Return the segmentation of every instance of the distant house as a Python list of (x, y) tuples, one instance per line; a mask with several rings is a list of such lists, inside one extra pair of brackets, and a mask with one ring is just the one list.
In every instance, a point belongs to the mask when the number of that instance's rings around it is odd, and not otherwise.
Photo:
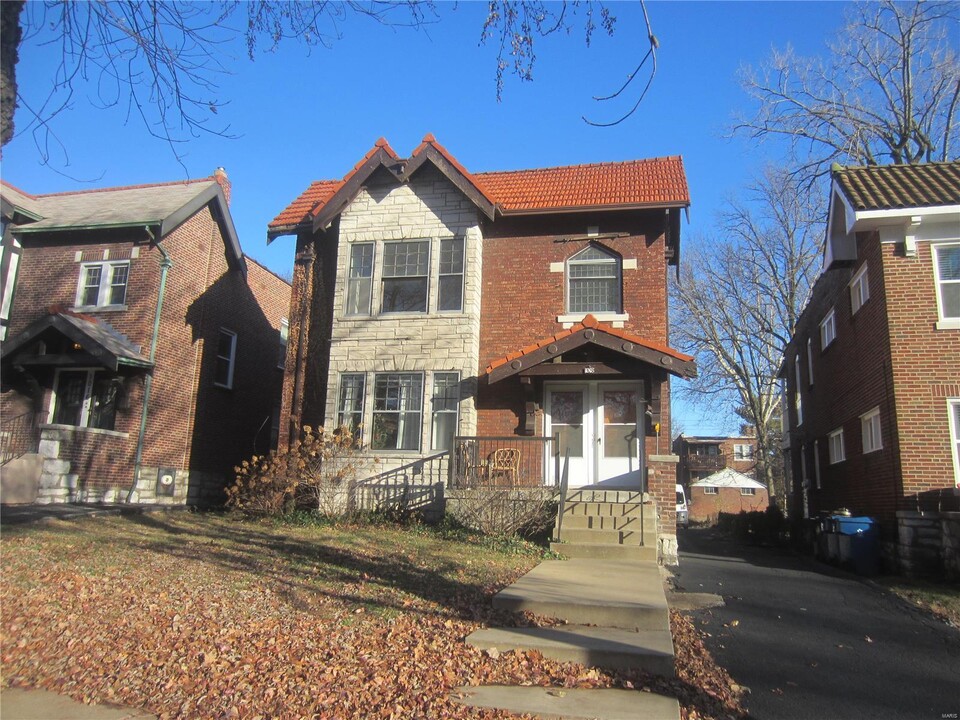
[(512, 171), (470, 172), (429, 134), (408, 158), (401, 157), (382, 139), (341, 179), (315, 181), (269, 224), (268, 237), (297, 236), (289, 355), (284, 396), (283, 439), (296, 438), (301, 425), (352, 426), (384, 468), (401, 468), (422, 483), (434, 467), (441, 468), (436, 482), (532, 485), (556, 481), (558, 464), (568, 458), (570, 486), (649, 491), (658, 503), (663, 555), (675, 557), (675, 458), (658, 450), (669, 446), (669, 378), (695, 375), (694, 359), (668, 347), (667, 270), (679, 262), (680, 216), (690, 201), (680, 157)]
[(746, 428), (741, 428), (741, 436), (688, 436), (681, 434), (673, 441), (673, 452), (679, 459), (677, 470), (677, 481), (686, 487), (690, 487), (692, 483), (725, 468), (731, 468), (743, 474), (750, 475), (754, 472), (756, 465), (756, 437)]
[(0, 455), (3, 466), (3, 501), (34, 500), (41, 502), (88, 501), (195, 503), (216, 501), (234, 464), (257, 451), (268, 451), (278, 415), (283, 371), (282, 334), (290, 296), (290, 284), (243, 256), (228, 207), (230, 185), (223, 171), (201, 180), (33, 196), (4, 182), (0, 187), (3, 208), (2, 277), (3, 323)]
[(960, 196), (960, 162), (902, 166), (833, 168), (824, 267), (787, 347), (781, 371), (785, 397), (785, 442), (792, 479), (790, 508), (794, 517), (808, 517), (842, 508), (878, 519), (889, 558), (910, 565), (922, 557), (937, 563), (951, 550), (933, 543), (921, 548), (924, 538), (938, 537), (943, 511), (960, 509)]
[(720, 513), (735, 513), (767, 510), (769, 503), (768, 489), (761, 483), (731, 468), (726, 468), (689, 484), (689, 518), (692, 523), (715, 524)]

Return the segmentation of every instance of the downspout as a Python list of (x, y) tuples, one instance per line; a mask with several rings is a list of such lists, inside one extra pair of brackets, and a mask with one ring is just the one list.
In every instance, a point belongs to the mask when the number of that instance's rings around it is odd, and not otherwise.
[[(149, 360), (152, 366), (155, 362), (166, 283), (169, 270), (173, 267), (173, 262), (153, 233), (149, 226), (143, 226), (151, 241), (163, 256), (159, 264), (160, 270), (160, 282), (157, 300)], [(132, 484), (127, 496), (127, 503), (132, 503), (136, 490), (141, 468), (145, 435), (147, 427), (147, 416), (152, 384), (152, 372), (145, 375), (144, 390), (139, 433), (136, 449), (133, 479)]]

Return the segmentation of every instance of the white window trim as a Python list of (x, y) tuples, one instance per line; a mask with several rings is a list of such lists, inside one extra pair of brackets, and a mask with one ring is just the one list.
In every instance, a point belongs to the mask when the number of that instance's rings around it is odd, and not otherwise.
[[(346, 243), (345, 281), (343, 285), (343, 317), (348, 319), (357, 318), (367, 318), (372, 315), (375, 300), (374, 296), (377, 288), (377, 261), (381, 254), (377, 252), (377, 243), (373, 242)], [(350, 313), (350, 290), (352, 280), (368, 279), (370, 284), (369, 296), (366, 310), (355, 313)], [(368, 246), (372, 247), (373, 256), (371, 260), (371, 269), (369, 278), (359, 277), (355, 278), (351, 277), (354, 247)]]
[(718, 486), (703, 486), (703, 495), (718, 495)]
[[(415, 317), (421, 317), (431, 313), (431, 301), (432, 285), (437, 283), (431, 283), (433, 267), (433, 257), (434, 247), (439, 245), (436, 239), (424, 237), (384, 241), (381, 248), (379, 274), (377, 270), (377, 247), (375, 249), (373, 278), (378, 290), (379, 316), (400, 317), (406, 316)], [(422, 243), (427, 243), (427, 267), (424, 275), (388, 276), (384, 275), (386, 254), (386, 247), (392, 245)], [(385, 294), (384, 289), (385, 283), (391, 280), (401, 280), (408, 278), (426, 278), (425, 299), (425, 310), (402, 310), (392, 311), (384, 309)], [(371, 309), (373, 306), (373, 299), (371, 295)], [(353, 317), (365, 317), (363, 316), (349, 316)]]
[[(849, 288), (851, 304), (851, 316), (856, 315), (867, 302), (870, 298), (869, 277), (867, 273), (868, 266), (865, 262), (862, 267), (858, 270), (849, 283)], [(856, 302), (853, 300), (856, 296)]]
[[(217, 344), (217, 350), (216, 359), (219, 360), (223, 359), (228, 360), (228, 376), (226, 384), (216, 381), (216, 365), (214, 369), (214, 386), (229, 389), (233, 389), (236, 361), (238, 340), (237, 333), (225, 328), (218, 329)], [(219, 352), (219, 342), (221, 335), (227, 335), (231, 337), (230, 356), (222, 356)]]
[(278, 360), (277, 367), (280, 369), (285, 369), (286, 357), (286, 352), (289, 340), (289, 321), (286, 317), (280, 319), (280, 326), (279, 330), (280, 336), (280, 345), (278, 349)]
[(954, 242), (949, 242), (945, 243), (931, 244), (931, 259), (934, 276), (934, 286), (936, 299), (938, 320), (935, 327), (939, 330), (960, 329), (960, 317), (955, 318), (951, 317), (944, 317), (943, 306), (941, 296), (941, 281), (939, 277), (939, 266), (937, 260), (937, 252), (940, 248), (953, 247), (960, 247), (960, 243)]
[(957, 417), (957, 407), (960, 406), (960, 398), (947, 398), (948, 421), (951, 443), (951, 452), (953, 461), (955, 485), (960, 488), (960, 418)]
[(808, 371), (808, 385), (813, 388), (814, 382), (813, 355), (812, 346), (812, 338), (808, 338), (806, 344)]
[(337, 389), (335, 411), (335, 422), (338, 427), (342, 427), (342, 421), (343, 409), (341, 404), (344, 382), (347, 377), (361, 377), (360, 398), (360, 414), (359, 432), (355, 440), (359, 440), (362, 438), (366, 420), (365, 415), (367, 407), (367, 393), (368, 385), (366, 372), (350, 372), (346, 371), (340, 373)]
[[(87, 309), (100, 308), (110, 308), (119, 309), (127, 306), (126, 299), (130, 286), (130, 263), (129, 259), (112, 261), (108, 260), (81, 263), (77, 289), (75, 297), (75, 307)], [(114, 267), (127, 266), (127, 275), (125, 285), (125, 303), (115, 304), (106, 303), (105, 299), (109, 297)], [(87, 270), (94, 267), (101, 267), (101, 274), (98, 291), (97, 302), (92, 305), (82, 304), (85, 287), (85, 281)]]
[[(454, 415), (454, 437), (459, 431), (460, 410), (461, 398), (459, 394), (459, 389), (462, 375), (459, 371), (434, 371), (432, 379), (430, 417), (431, 431), (430, 448), (435, 451), (441, 449), (437, 447), (437, 425), (436, 423), (438, 415)], [(456, 408), (453, 410), (436, 410), (432, 405), (435, 398), (436, 381), (437, 375), (451, 375), (456, 376), (456, 386), (458, 391)]]
[[(454, 314), (463, 314), (466, 306), (466, 281), (467, 259), (467, 241), (465, 236), (455, 236), (453, 237), (443, 237), (438, 239), (436, 243), (437, 251), (438, 255), (436, 263), (437, 271), (436, 292), (437, 296), (436, 303), (436, 313), (447, 315)], [(444, 242), (455, 241), (458, 240), (462, 243), (463, 255), (462, 267), (460, 273), (445, 273), (441, 272), (441, 254)], [(455, 277), (460, 276), (460, 307), (456, 309), (440, 309), (440, 296), (441, 278), (448, 277)]]
[(741, 487), (740, 492), (741, 496), (756, 496), (756, 488), (751, 488)]
[[(863, 453), (867, 454), (881, 450), (883, 448), (882, 437), (882, 428), (880, 422), (880, 410), (878, 406), (860, 416), (861, 424), (862, 445)], [(876, 445), (873, 445), (872, 438), (872, 431), (868, 432), (868, 426), (872, 429), (874, 420), (876, 420), (877, 437), (876, 438)], [(871, 437), (871, 441), (868, 446), (867, 439)]]
[[(838, 464), (846, 460), (845, 451), (844, 431), (842, 427), (833, 431), (828, 434), (828, 453), (830, 464)], [(839, 453), (835, 453), (834, 448), (834, 438), (839, 437)]]
[[(821, 353), (835, 341), (836, 337), (836, 329), (835, 308), (831, 308), (820, 324)], [(826, 332), (829, 327), (829, 334)]]
[[(598, 319), (602, 319), (606, 321), (620, 321), (628, 319), (623, 312), (624, 301), (623, 284), (623, 258), (618, 254), (598, 244), (591, 243), (567, 258), (564, 264), (564, 314), (557, 317), (559, 322), (568, 322), (568, 318), (578, 317), (581, 321), (586, 315), (591, 314)], [(615, 279), (618, 297), (618, 310), (574, 312), (570, 310), (571, 297), (570, 286), (571, 277), (570, 272), (570, 264), (582, 264), (601, 263), (613, 265), (616, 271)], [(578, 257), (590, 249), (594, 249), (605, 255), (610, 260), (577, 261)]]
[[(382, 453), (398, 454), (402, 455), (420, 453), (424, 444), (424, 434), (425, 398), (426, 385), (424, 372), (387, 371), (373, 373), (373, 381), (369, 391), (364, 391), (371, 393), (371, 411), (370, 448)], [(419, 421), (418, 443), (416, 448), (374, 448), (373, 443), (377, 414), (390, 414), (395, 411), (376, 411), (376, 385), (378, 377), (391, 375), (410, 375), (419, 377), (420, 383), (420, 405), (418, 413)], [(396, 411), (400, 415), (398, 427), (398, 437), (402, 436), (406, 419), (404, 416), (413, 414), (413, 411)]]

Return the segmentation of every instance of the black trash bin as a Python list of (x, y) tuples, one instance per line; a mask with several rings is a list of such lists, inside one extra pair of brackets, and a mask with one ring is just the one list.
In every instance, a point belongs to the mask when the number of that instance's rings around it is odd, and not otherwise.
[(879, 573), (880, 561), (879, 523), (873, 518), (864, 516), (846, 517), (833, 515), (839, 537), (839, 558), (842, 565), (861, 575), (875, 575)]

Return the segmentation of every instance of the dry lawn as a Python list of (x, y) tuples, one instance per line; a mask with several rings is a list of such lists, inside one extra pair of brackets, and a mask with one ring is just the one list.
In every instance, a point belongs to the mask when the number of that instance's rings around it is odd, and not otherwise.
[(41, 687), (91, 702), (109, 702), (147, 709), (163, 718), (484, 718), (510, 715), (459, 706), (449, 698), (459, 685), (500, 684), (647, 689), (679, 697), (685, 718), (740, 717), (741, 709), (730, 693), (730, 678), (715, 666), (688, 619), (673, 615), (679, 677), (668, 680), (639, 673), (614, 673), (546, 660), (537, 653), (485, 653), (466, 646), (463, 638), (484, 624), (536, 624), (539, 619), (494, 612), (490, 596), (540, 561), (539, 551), (523, 544), (395, 526), (319, 526), (243, 520), (229, 516), (178, 512), (85, 520), (5, 529), (2, 538), (2, 677), (4, 686)]

